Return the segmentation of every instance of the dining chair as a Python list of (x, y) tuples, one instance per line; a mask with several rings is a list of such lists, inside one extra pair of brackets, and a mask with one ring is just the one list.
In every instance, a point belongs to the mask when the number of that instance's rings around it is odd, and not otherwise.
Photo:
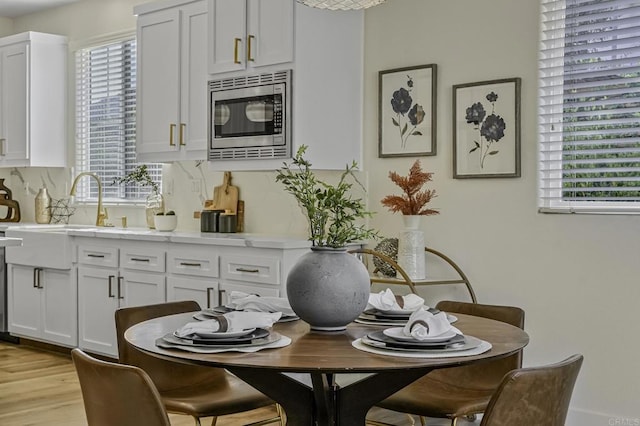
[[(201, 426), (200, 418), (213, 417), (211, 425), (215, 426), (218, 416), (243, 412), (275, 404), (271, 399), (235, 376), (220, 368), (191, 365), (162, 359), (147, 354), (139, 350), (125, 340), (124, 333), (130, 327), (142, 321), (169, 315), (197, 311), (201, 309), (196, 301), (179, 301), (158, 304), (116, 309), (115, 315), (119, 360), (123, 364), (133, 365), (141, 368), (148, 373), (155, 385), (168, 412), (190, 415), (195, 419), (196, 426)], [(247, 425), (254, 426), (278, 422), (284, 426), (284, 414), (280, 406), (276, 404), (277, 416)]]
[(505, 426), (509, 425), (530, 426), (564, 426), (571, 398), (577, 377), (583, 362), (583, 355), (576, 354), (558, 363), (546, 366), (516, 369), (506, 374), (490, 401), (483, 416), (480, 426)]
[(96, 359), (75, 347), (71, 352), (72, 357), (78, 376), (82, 394), (88, 426), (137, 426), (142, 425), (171, 426), (170, 422), (159, 393), (149, 376), (145, 371), (137, 367), (104, 361)]
[[(422, 424), (426, 423), (425, 417), (446, 418), (451, 419), (451, 425), (456, 426), (458, 418), (467, 417), (473, 418), (476, 414), (484, 412), (492, 396), (500, 384), (504, 375), (510, 371), (522, 367), (522, 350), (508, 357), (479, 364), (435, 370), (377, 404), (378, 407), (419, 416)], [(453, 314), (457, 313), (478, 316), (504, 322), (523, 329), (525, 312), (517, 307), (450, 301), (442, 301), (435, 305), (437, 309)], [(370, 421), (370, 424), (383, 424), (382, 422)]]

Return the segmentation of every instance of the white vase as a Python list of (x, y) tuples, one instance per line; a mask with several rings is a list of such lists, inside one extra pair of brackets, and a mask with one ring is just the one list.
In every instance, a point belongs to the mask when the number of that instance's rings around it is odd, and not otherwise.
[[(421, 280), (426, 278), (425, 243), (423, 230), (422, 232), (419, 228), (422, 215), (403, 215), (404, 229), (399, 233), (397, 263), (412, 280)], [(402, 278), (401, 274), (397, 274), (398, 278)]]

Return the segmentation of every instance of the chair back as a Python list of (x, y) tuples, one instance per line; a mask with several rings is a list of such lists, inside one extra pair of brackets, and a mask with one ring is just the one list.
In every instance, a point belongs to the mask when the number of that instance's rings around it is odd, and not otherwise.
[(564, 426), (575, 383), (583, 361), (583, 355), (574, 355), (561, 362), (549, 366), (518, 369), (510, 372), (506, 375), (495, 393), (491, 399), (482, 419), (481, 426)]
[(123, 308), (116, 310), (115, 316), (119, 361), (125, 364), (134, 365), (141, 368), (147, 372), (160, 392), (168, 391), (202, 383), (210, 385), (215, 382), (220, 386), (225, 386), (226, 380), (226, 372), (222, 369), (191, 365), (164, 360), (147, 354), (139, 350), (125, 340), (124, 334), (127, 329), (140, 322), (164, 316), (182, 313), (197, 311), (201, 309), (199, 304), (194, 301), (178, 301), (158, 304)]
[(158, 392), (148, 375), (141, 368), (98, 360), (76, 348), (71, 351), (73, 361), (78, 375), (84, 403), (88, 426), (137, 426), (141, 425), (170, 426), (170, 422)]
[[(522, 350), (505, 358), (489, 361), (481, 364), (477, 364), (433, 371), (428, 376), (434, 379), (470, 389), (491, 390), (495, 389), (500, 383), (505, 374), (522, 366)], [(454, 314), (458, 313), (482, 317), (507, 323), (516, 327), (523, 329), (524, 325), (525, 312), (520, 308), (510, 306), (492, 305), (453, 301), (442, 301), (435, 305), (437, 309)]]

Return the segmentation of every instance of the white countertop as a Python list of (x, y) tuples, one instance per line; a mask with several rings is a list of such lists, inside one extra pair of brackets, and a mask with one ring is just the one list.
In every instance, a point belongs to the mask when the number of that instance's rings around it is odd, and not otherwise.
[(22, 239), (18, 238), (0, 237), (0, 247), (17, 246), (21, 246), (22, 244)]
[(311, 246), (311, 242), (305, 239), (294, 237), (244, 233), (209, 233), (193, 231), (178, 231), (166, 232), (143, 228), (97, 227), (89, 225), (36, 224), (2, 223), (0, 227), (0, 231), (9, 230), (10, 235), (14, 234), (13, 230), (32, 232), (48, 232), (65, 233), (70, 236), (92, 238), (124, 239), (129, 240), (167, 242), (197, 244), (203, 244), (244, 247), (290, 249), (307, 248)]

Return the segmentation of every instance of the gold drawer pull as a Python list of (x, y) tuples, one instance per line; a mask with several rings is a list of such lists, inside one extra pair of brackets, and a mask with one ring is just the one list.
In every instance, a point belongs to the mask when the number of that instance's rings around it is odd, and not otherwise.
[(200, 267), (203, 265), (200, 263), (182, 262), (179, 264), (182, 266), (187, 266)]
[(247, 56), (247, 60), (253, 62), (255, 61), (255, 59), (252, 55), (252, 41), (255, 40), (255, 36), (253, 35), (249, 35), (248, 37)]
[(238, 58), (239, 48), (239, 43), (241, 42), (241, 38), (235, 38), (234, 41), (234, 63), (237, 64), (241, 64), (241, 62)]
[(174, 136), (176, 125), (174, 124), (170, 124), (170, 130), (169, 145), (171, 146), (175, 146)]
[(87, 253), (87, 257), (92, 258), (105, 258), (105, 255), (95, 254), (90, 254), (92, 253), (88, 254)]
[(259, 273), (259, 269), (253, 269), (238, 267), (240, 268), (236, 268), (236, 271), (239, 272), (255, 273)]
[(131, 261), (142, 262), (150, 262), (150, 259), (146, 258), (131, 258)]

